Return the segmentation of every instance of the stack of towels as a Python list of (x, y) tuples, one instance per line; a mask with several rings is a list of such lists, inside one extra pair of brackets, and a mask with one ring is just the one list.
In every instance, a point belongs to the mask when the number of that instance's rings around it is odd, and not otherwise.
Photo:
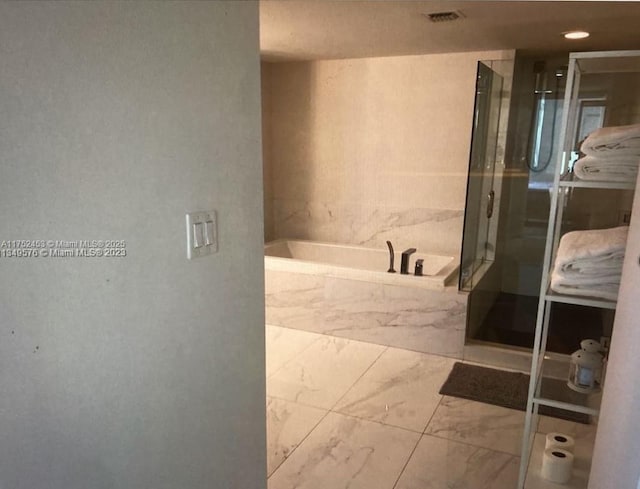
[(551, 289), (557, 293), (579, 296), (617, 300), (628, 231), (628, 227), (624, 226), (610, 229), (578, 231), (569, 232), (562, 236), (557, 252), (554, 269), (551, 278)]
[(585, 155), (574, 164), (574, 172), (577, 177), (584, 180), (590, 180), (614, 182), (635, 182), (640, 162), (640, 124), (600, 128), (589, 134), (582, 144), (580, 150)]

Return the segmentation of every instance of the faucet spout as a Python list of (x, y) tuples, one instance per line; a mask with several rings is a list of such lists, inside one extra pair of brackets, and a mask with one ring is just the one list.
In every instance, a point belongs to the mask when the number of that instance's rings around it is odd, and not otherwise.
[(401, 258), (401, 269), (400, 273), (403, 274), (409, 274), (408, 267), (409, 269), (409, 261), (410, 255), (416, 252), (416, 248), (409, 248), (402, 253)]
[(390, 258), (390, 263), (389, 268), (387, 272), (390, 273), (394, 273), (396, 272), (394, 268), (394, 256), (395, 258), (393, 246), (391, 242), (387, 240), (386, 242), (389, 250)]

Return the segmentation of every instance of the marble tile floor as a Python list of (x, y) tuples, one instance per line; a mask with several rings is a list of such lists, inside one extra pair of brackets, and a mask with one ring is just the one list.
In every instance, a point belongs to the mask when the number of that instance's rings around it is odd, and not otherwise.
[[(523, 412), (440, 395), (439, 390), (454, 363), (454, 359), (325, 335), (267, 325), (266, 334), (267, 375), (267, 462), (268, 489), (516, 489), (520, 446), (524, 420)], [(544, 432), (561, 431), (574, 435), (577, 445), (587, 452), (596, 432), (592, 427), (541, 417), (536, 445), (544, 444)], [(559, 486), (545, 482), (534, 474), (526, 486), (537, 489), (551, 489)], [(583, 467), (578, 467), (575, 481), (580, 482), (585, 475)], [(531, 466), (539, 462), (534, 456)]]

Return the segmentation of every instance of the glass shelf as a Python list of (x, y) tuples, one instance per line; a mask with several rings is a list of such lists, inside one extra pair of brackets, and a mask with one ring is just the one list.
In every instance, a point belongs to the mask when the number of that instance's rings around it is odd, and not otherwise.
[[(550, 361), (546, 359), (541, 362), (538, 376), (536, 392), (540, 395), (533, 395), (533, 402), (536, 404), (594, 416), (598, 416), (602, 395), (601, 391), (596, 392), (589, 394), (583, 394), (574, 391), (567, 386), (566, 378), (561, 378), (545, 376), (545, 365)], [(569, 363), (567, 360), (566, 367), (566, 371), (569, 372)]]
[(585, 297), (559, 294), (549, 289), (545, 295), (545, 300), (553, 302), (577, 305), (607, 309), (611, 309), (615, 310), (617, 302), (604, 299), (591, 298)]
[(559, 181), (559, 188), (593, 188), (602, 189), (625, 190), (633, 190), (635, 187), (635, 182), (615, 182), (599, 181), (581, 180), (569, 174)]
[[(541, 397), (534, 396), (532, 401), (536, 404), (560, 409), (594, 416), (598, 416), (599, 412), (599, 407), (591, 407), (578, 404), (561, 401), (552, 398), (552, 396), (545, 396), (541, 394)], [(595, 394), (591, 395), (595, 397)]]

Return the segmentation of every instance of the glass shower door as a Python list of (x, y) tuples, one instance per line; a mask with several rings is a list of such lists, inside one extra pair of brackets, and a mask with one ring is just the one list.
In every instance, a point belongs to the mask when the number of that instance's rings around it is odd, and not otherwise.
[(470, 291), (482, 276), (483, 268), (494, 260), (497, 225), (498, 212), (494, 212), (496, 193), (494, 186), (494, 174), (497, 155), (500, 126), (500, 113), (502, 102), (502, 94), (503, 78), (482, 60), (478, 65), (476, 84), (476, 93), (465, 212), (464, 231), (460, 271), (460, 289)]

